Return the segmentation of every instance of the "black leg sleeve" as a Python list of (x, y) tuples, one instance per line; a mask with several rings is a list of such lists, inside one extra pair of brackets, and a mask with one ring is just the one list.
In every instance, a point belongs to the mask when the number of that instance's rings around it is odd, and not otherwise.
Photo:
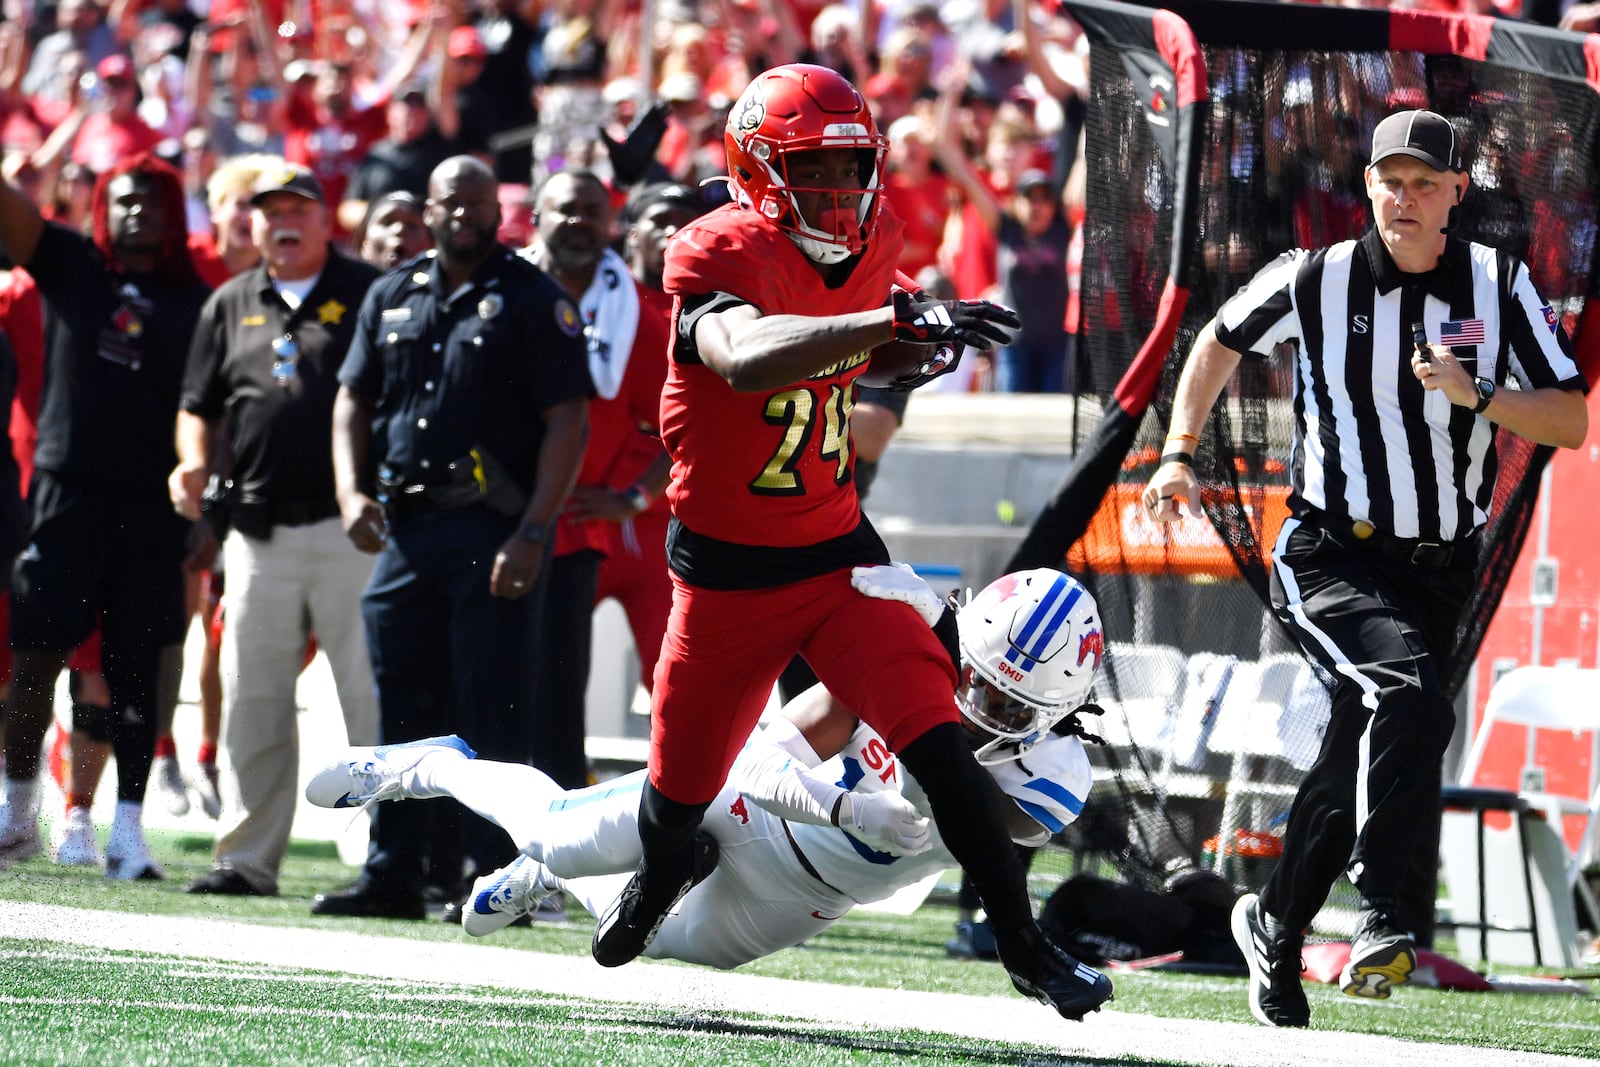
[(670, 886), (674, 889), (690, 876), (692, 865), (690, 839), (698, 827), (709, 804), (684, 804), (669, 798), (647, 779), (641, 795), (639, 823), (643, 865), (650, 873), (652, 884)]
[(993, 779), (974, 759), (960, 724), (944, 722), (921, 735), (899, 752), (900, 760), (926, 791), (941, 836), (971, 881), (987, 913), (1002, 961), (1011, 970), (1027, 973), (1032, 964), (1034, 947), (1040, 936), (1027, 892), (1024, 869), (1006, 829), (1004, 804), (1009, 803)]

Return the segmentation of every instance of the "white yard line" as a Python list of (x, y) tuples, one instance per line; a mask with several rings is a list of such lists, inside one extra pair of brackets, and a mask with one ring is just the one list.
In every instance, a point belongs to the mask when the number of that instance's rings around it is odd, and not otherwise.
[(1390, 1038), (1325, 1031), (1270, 1030), (1254, 1025), (1163, 1019), (1105, 1010), (1078, 1024), (1062, 1021), (1042, 1006), (1018, 997), (988, 997), (837, 986), (640, 962), (620, 971), (603, 969), (589, 960), (475, 943), (440, 943), (317, 929), (273, 927), (187, 917), (138, 916), (8, 901), (0, 911), (0, 937), (259, 965), (316, 969), (353, 975), (553, 994), (576, 999), (641, 1004), (693, 1014), (760, 1014), (806, 1020), (849, 1029), (903, 1028), (1047, 1047), (1065, 1055), (1112, 1061), (1133, 1057), (1185, 1064), (1237, 1067), (1349, 1067), (1353, 1064), (1405, 1063), (1409, 1067), (1438, 1064), (1442, 1067), (1572, 1067), (1579, 1059), (1454, 1045), (1422, 1044)]

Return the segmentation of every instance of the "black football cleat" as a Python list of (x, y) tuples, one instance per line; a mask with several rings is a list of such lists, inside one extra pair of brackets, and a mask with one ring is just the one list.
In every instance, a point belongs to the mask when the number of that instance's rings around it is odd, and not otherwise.
[(1038, 1000), (1054, 1008), (1064, 1018), (1080, 1022), (1088, 1012), (1097, 1011), (1102, 1004), (1113, 999), (1113, 988), (1110, 978), (1078, 961), (1046, 938), (1039, 940), (1029, 976), (1010, 972), (1014, 987), (1024, 995)]
[(590, 949), (594, 960), (603, 967), (619, 967), (634, 960), (646, 950), (659, 931), (668, 914), (689, 891), (712, 873), (718, 861), (719, 851), (716, 840), (703, 830), (697, 830), (691, 838), (690, 875), (674, 887), (664, 889), (651, 885), (646, 864), (642, 862), (618, 899), (599, 920)]

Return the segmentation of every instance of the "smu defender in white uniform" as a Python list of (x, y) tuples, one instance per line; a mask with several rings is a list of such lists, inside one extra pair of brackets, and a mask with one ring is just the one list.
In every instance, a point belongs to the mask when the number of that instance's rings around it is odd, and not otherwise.
[[(786, 705), (784, 719), (765, 728), (747, 745), (701, 825), (720, 855), (715, 868), (670, 914), (645, 954), (728, 968), (808, 940), (858, 904), (882, 900), (932, 874), (957, 866), (927, 815), (927, 800), (878, 735), (818, 686)], [(1010, 834), (1021, 844), (1040, 844), (1078, 817), (1093, 779), (1079, 737), (1051, 732), (1088, 696), (1104, 641), (1094, 599), (1078, 582), (1054, 570), (1036, 570), (1003, 577), (980, 593), (957, 617), (962, 671), (958, 701), (979, 757), (1016, 808)], [(637, 819), (643, 771), (569, 792), (532, 767), (471, 760), (471, 750), (456, 737), (352, 751), (320, 772), (307, 787), (307, 798), (324, 806), (348, 806), (373, 800), (451, 796), (505, 828), (524, 853), (512, 865), (479, 879), (462, 919), (469, 933), (481, 935), (504, 927), (557, 887), (570, 893), (593, 915), (603, 914), (626, 885), (639, 859)], [(906, 568), (857, 568), (856, 586), (867, 595), (907, 601), (939, 629), (945, 605)]]

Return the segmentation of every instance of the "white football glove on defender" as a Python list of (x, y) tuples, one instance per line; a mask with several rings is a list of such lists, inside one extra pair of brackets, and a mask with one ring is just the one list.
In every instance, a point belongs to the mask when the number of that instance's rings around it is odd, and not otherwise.
[(945, 604), (936, 592), (907, 564), (897, 562), (890, 565), (860, 566), (852, 568), (852, 585), (858, 592), (874, 598), (904, 602), (915, 608), (930, 627), (935, 626), (945, 609)]
[(857, 837), (897, 855), (916, 855), (930, 847), (930, 822), (901, 793), (888, 790), (867, 793), (849, 792), (845, 794), (839, 817), (839, 826), (852, 830)]

